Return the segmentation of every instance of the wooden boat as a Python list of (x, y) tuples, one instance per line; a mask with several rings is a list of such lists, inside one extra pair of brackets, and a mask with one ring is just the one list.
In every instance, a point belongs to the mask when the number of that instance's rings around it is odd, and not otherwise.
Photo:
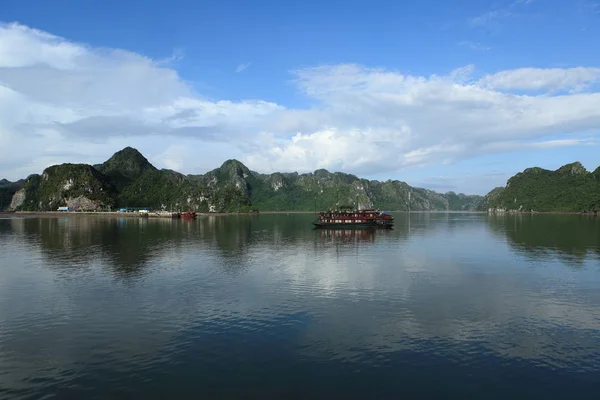
[(339, 210), (331, 210), (324, 212), (320, 212), (317, 218), (312, 224), (319, 228), (393, 228), (394, 218), (391, 214), (373, 209), (358, 210), (354, 210), (349, 206), (341, 206)]

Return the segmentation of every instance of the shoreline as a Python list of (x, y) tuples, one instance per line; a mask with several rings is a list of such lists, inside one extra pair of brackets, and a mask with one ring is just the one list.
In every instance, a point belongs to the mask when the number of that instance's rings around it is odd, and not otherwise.
[(593, 212), (584, 212), (562, 211), (521, 211), (512, 210), (508, 211), (489, 211), (485, 213), (492, 215), (535, 215), (539, 214), (544, 215), (574, 215), (595, 216), (599, 216)]
[[(86, 211), (0, 211), (0, 216), (40, 217), (50, 217), (63, 216), (74, 217), (83, 216), (113, 217), (136, 218), (142, 218), (177, 219), (179, 218), (168, 215), (161, 215), (154, 213), (143, 214), (135, 212), (101, 211), (102, 212)], [(196, 216), (225, 216), (246, 215), (275, 214), (312, 214), (315, 212), (309, 211), (265, 211), (260, 213), (246, 212), (234, 212), (230, 213), (222, 212), (196, 212)]]
[[(90, 211), (86, 212), (80, 211), (0, 211), (0, 217), (5, 216), (24, 217), (50, 217), (65, 216), (69, 217), (88, 216), (110, 217), (166, 219), (177, 219), (179, 218), (166, 215), (161, 215), (150, 213), (146, 215), (133, 212), (104, 211), (98, 212)], [(516, 215), (575, 215), (598, 216), (592, 212), (585, 213), (581, 212), (557, 211), (542, 212), (540, 211), (503, 211), (505, 212), (489, 211), (435, 210), (421, 211), (401, 211), (390, 211), (391, 213), (406, 214), (484, 214), (497, 216)], [(257, 213), (249, 212), (196, 212), (197, 217), (216, 216), (223, 216), (250, 215), (254, 216), (263, 215), (315, 214), (315, 211), (261, 211)]]

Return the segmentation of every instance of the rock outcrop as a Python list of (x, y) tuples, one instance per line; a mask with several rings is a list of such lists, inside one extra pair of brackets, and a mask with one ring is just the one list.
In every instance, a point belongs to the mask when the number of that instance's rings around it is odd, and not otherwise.
[(15, 210), (19, 208), (24, 202), (26, 197), (26, 193), (25, 189), (19, 189), (12, 197), (9, 207), (9, 210)]

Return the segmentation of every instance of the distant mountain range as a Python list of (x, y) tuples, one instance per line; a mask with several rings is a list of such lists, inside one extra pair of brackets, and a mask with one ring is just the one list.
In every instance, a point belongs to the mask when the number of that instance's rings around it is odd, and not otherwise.
[(310, 211), (345, 204), (361, 208), (376, 208), (395, 211), (403, 210), (424, 211), (448, 210), (457, 211), (586, 212), (600, 209), (600, 167), (593, 172), (589, 172), (578, 162), (566, 165), (554, 171), (537, 168), (529, 168), (509, 179), (506, 186), (495, 188), (485, 196), (458, 194), (453, 192), (441, 193), (426, 189), (411, 187), (407, 183), (396, 180), (381, 181), (361, 179), (353, 175), (320, 169), (308, 174), (286, 173), (261, 174), (250, 170), (238, 160), (227, 160), (220, 167), (201, 175), (186, 175), (167, 169), (157, 169), (136, 149), (127, 146), (100, 165), (64, 164), (48, 167), (39, 175), (35, 174), (22, 181), (10, 182), (5, 179), (0, 180), (0, 210), (50, 211), (66, 205), (76, 209), (91, 210), (107, 210), (122, 207), (149, 207), (153, 209), (182, 210), (193, 210), (201, 212), (244, 212), (256, 209), (263, 211)]
[(250, 170), (238, 160), (227, 160), (220, 167), (202, 175), (186, 175), (170, 170), (156, 168), (136, 149), (127, 146), (100, 165), (64, 164), (48, 167), (39, 175), (35, 174), (19, 182), (0, 181), (0, 209), (11, 210), (50, 211), (66, 205), (76, 209), (95, 210), (106, 210), (121, 207), (149, 207), (155, 209), (180, 210), (193, 210), (201, 212), (244, 212), (253, 209), (264, 211), (310, 211), (345, 204), (365, 208), (375, 207), (380, 209), (425, 211), (434, 210), (483, 210), (488, 207), (483, 196), (436, 192), (431, 190), (416, 188), (397, 180), (380, 181), (361, 179), (353, 175), (320, 169), (308, 174), (288, 173), (261, 174)]

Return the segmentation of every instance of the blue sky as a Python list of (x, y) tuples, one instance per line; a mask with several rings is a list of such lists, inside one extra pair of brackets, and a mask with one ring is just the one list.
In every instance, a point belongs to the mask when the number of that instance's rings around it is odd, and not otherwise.
[[(220, 1), (1, 1), (0, 6), (0, 82), (7, 94), (0, 91), (0, 104), (10, 101), (11, 113), (0, 117), (4, 152), (0, 150), (0, 175), (12, 178), (39, 171), (52, 163), (71, 161), (98, 162), (125, 145), (135, 145), (157, 165), (195, 174), (216, 167), (227, 158), (238, 158), (256, 171), (289, 170), (308, 171), (323, 167), (377, 179), (399, 179), (418, 186), (483, 194), (520, 170), (535, 165), (553, 169), (579, 159), (590, 171), (598, 167), (600, 51), (600, 2), (572, 0), (460, 1)], [(22, 157), (10, 150), (26, 140), (30, 144)], [(72, 144), (66, 149), (55, 143), (65, 140)]]

